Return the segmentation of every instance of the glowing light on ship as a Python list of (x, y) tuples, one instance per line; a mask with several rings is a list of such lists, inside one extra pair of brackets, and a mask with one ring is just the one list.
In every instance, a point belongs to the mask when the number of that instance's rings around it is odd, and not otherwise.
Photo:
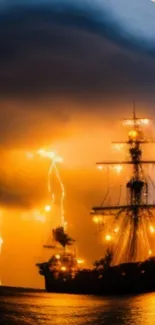
[(64, 272), (68, 269), (64, 266), (62, 266), (61, 269), (62, 272)]
[(127, 126), (131, 126), (134, 125), (134, 121), (132, 120), (124, 120), (123, 123), (123, 125)]
[(98, 222), (98, 217), (96, 216), (94, 216), (92, 220), (93, 220), (93, 222), (97, 224)]
[(151, 225), (149, 228), (150, 231), (153, 235), (155, 232), (155, 228)]
[(134, 139), (136, 139), (138, 135), (137, 131), (135, 130), (133, 130), (128, 133), (129, 137), (129, 138)]
[(46, 213), (47, 212), (50, 212), (51, 210), (51, 206), (50, 205), (46, 205), (44, 209)]
[(114, 169), (119, 175), (123, 169), (123, 166), (121, 165), (116, 165), (115, 167), (114, 165)]
[(123, 144), (114, 144), (114, 146), (113, 146), (115, 150), (120, 151), (121, 151), (124, 146)]
[(101, 216), (94, 216), (93, 219), (92, 219), (94, 223), (99, 224), (97, 223), (102, 223), (103, 221), (103, 217)]
[(132, 120), (128, 119), (130, 120), (124, 120), (123, 123), (124, 126), (135, 126), (133, 125), (141, 126), (145, 126), (149, 124), (150, 122), (150, 120), (148, 119), (135, 119), (137, 120), (131, 119)]
[(111, 241), (112, 240), (112, 236), (108, 234), (105, 236), (105, 240), (107, 241)]
[(97, 168), (98, 170), (102, 170), (103, 168), (103, 166), (102, 165), (98, 165)]
[(77, 263), (80, 265), (84, 264), (84, 260), (82, 259), (77, 259)]
[(61, 257), (60, 254), (56, 254), (55, 257), (58, 261)]
[(141, 124), (147, 125), (151, 122), (150, 121), (149, 119), (141, 119), (140, 122), (141, 120)]
[[(123, 166), (119, 164), (118, 164), (114, 166), (111, 165), (110, 168), (111, 169), (115, 170), (119, 175), (123, 169)], [(101, 171), (101, 169), (102, 171), (104, 166), (102, 165), (97, 165), (97, 169)]]

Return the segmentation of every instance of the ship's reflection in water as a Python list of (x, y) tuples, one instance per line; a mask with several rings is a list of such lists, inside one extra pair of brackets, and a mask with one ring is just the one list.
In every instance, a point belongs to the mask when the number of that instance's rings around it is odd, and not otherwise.
[(46, 325), (83, 325), (87, 324), (100, 325), (102, 324), (107, 325), (155, 325), (155, 294), (149, 294), (137, 296), (115, 297), (111, 298), (90, 296), (83, 296), (51, 294), (40, 292), (15, 291), (12, 289), (6, 292), (1, 289), (0, 294), (0, 307), (1, 319), (0, 324), (15, 325), (37, 324)]

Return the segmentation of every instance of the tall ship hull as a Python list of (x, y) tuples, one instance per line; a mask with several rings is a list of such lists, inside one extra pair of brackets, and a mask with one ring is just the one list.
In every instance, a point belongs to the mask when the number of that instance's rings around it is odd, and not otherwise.
[[(149, 123), (149, 119), (137, 118), (134, 107), (133, 118), (124, 120), (124, 124), (131, 128), (129, 132), (127, 141), (118, 142), (117, 145), (126, 145), (128, 149), (128, 159), (121, 161), (114, 161), (98, 162), (97, 167), (101, 170), (105, 167), (115, 168), (119, 173), (124, 165), (131, 168), (131, 175), (125, 184), (126, 197), (125, 202), (121, 202), (121, 190), (119, 193), (119, 199), (117, 205), (108, 204), (107, 199), (109, 192), (108, 188), (103, 203), (99, 206), (94, 206), (91, 212), (93, 220), (97, 227), (98, 231), (102, 233), (105, 243), (104, 256), (99, 260), (95, 261), (93, 266), (90, 270), (84, 267), (84, 260), (80, 259), (75, 253), (69, 251), (68, 247), (73, 245), (74, 240), (69, 237), (63, 224), (59, 227), (53, 230), (53, 239), (62, 247), (62, 252), (54, 254), (48, 262), (37, 264), (40, 273), (45, 279), (45, 287), (48, 292), (83, 294), (115, 295), (155, 291), (155, 258), (153, 256), (155, 229), (155, 202), (154, 204), (155, 193), (153, 193), (155, 186), (151, 178), (143, 167), (151, 164), (155, 164), (155, 160), (145, 160), (142, 156), (143, 152), (142, 145), (155, 141), (145, 138), (143, 127)], [(149, 189), (152, 185), (152, 190)]]
[(58, 293), (82, 294), (101, 295), (111, 295), (130, 294), (134, 294), (151, 292), (155, 291), (155, 259), (152, 258), (142, 263), (133, 263), (121, 264), (117, 266), (111, 267), (103, 272), (99, 273), (95, 271), (89, 270), (82, 271), (77, 274), (74, 278), (68, 278), (64, 276), (56, 279), (55, 274), (50, 272), (46, 264), (38, 265), (40, 269), (40, 274), (44, 276), (45, 282), (45, 288), (47, 292)]

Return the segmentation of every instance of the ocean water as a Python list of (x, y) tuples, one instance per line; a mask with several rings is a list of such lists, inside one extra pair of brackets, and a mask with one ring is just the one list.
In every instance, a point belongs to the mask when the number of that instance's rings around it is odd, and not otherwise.
[(107, 325), (155, 325), (155, 293), (135, 296), (110, 297), (101, 297), (77, 295), (57, 294), (52, 294), (39, 291), (31, 291), (15, 289), (7, 289), (0, 288), (0, 324), (11, 325), (33, 325), (31, 324), (40, 325), (83, 325), (87, 324), (100, 325), (102, 324)]

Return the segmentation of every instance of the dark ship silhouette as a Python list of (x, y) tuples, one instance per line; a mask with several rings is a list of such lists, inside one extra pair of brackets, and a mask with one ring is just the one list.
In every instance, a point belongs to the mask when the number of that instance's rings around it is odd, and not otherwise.
[[(120, 143), (128, 145), (129, 160), (120, 162), (106, 162), (96, 163), (100, 170), (104, 165), (115, 166), (129, 165), (132, 166), (132, 173), (131, 178), (126, 182), (127, 200), (125, 204), (111, 205), (103, 205), (92, 208), (93, 221), (98, 225), (103, 234), (106, 230), (105, 236), (108, 246), (104, 257), (94, 263), (94, 267), (91, 269), (84, 268), (82, 259), (77, 258), (76, 253), (68, 249), (72, 246), (74, 240), (66, 233), (64, 227), (60, 227), (53, 230), (53, 239), (62, 246), (62, 251), (53, 255), (48, 262), (36, 264), (39, 269), (39, 273), (45, 277), (45, 287), (48, 292), (85, 294), (98, 294), (102, 295), (113, 294), (136, 293), (155, 291), (155, 257), (152, 256), (151, 242), (153, 233), (155, 233), (155, 229), (153, 225), (153, 212), (155, 208), (155, 204), (150, 202), (149, 193), (150, 180), (147, 176), (143, 168), (144, 165), (155, 163), (155, 161), (144, 160), (142, 157), (142, 145), (152, 142), (145, 138), (143, 130), (143, 125), (147, 125), (149, 121), (148, 119), (137, 118), (134, 109), (133, 118), (129, 120), (124, 120), (125, 124), (132, 128), (129, 132), (127, 141)], [(56, 246), (48, 246), (48, 248), (53, 248)]]

